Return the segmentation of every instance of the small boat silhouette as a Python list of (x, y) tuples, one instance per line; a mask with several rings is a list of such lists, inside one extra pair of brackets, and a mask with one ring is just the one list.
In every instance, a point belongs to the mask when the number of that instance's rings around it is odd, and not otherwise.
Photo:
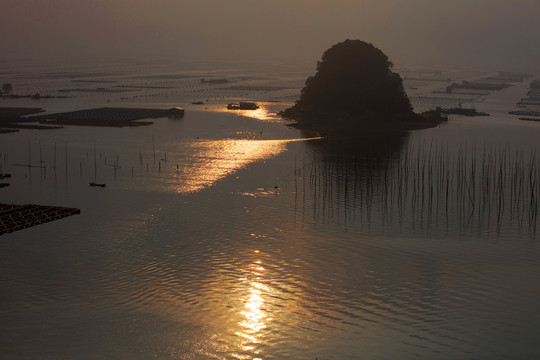
[(227, 105), (227, 109), (232, 110), (255, 110), (259, 108), (259, 107), (256, 103), (252, 102), (242, 102), (238, 103), (230, 103)]
[(106, 187), (106, 185), (107, 184), (103, 183), (90, 182), (89, 185), (91, 186)]

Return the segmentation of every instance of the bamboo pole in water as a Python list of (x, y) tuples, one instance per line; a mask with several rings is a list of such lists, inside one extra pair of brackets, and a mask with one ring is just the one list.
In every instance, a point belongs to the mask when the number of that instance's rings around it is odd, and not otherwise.
[(155, 144), (154, 135), (152, 135), (152, 140), (153, 154), (154, 164), (156, 159), (155, 148)]
[(96, 147), (94, 143), (94, 182), (98, 181), (97, 180), (97, 158)]
[(67, 143), (65, 143), (65, 168), (66, 178), (66, 182), (67, 184), (68, 174), (68, 156)]
[[(449, 148), (434, 144), (429, 147), (422, 143), (412, 151), (408, 150), (396, 155), (395, 160), (370, 156), (366, 159), (356, 158), (352, 161), (345, 159), (337, 159), (331, 162), (324, 158), (314, 158), (309, 175), (313, 199), (313, 210), (316, 217), (334, 217), (335, 212), (342, 213), (348, 220), (349, 209), (360, 208), (360, 222), (366, 216), (369, 225), (372, 209), (377, 209), (382, 223), (391, 221), (395, 209), (400, 225), (405, 218), (413, 221), (414, 226), (437, 226), (440, 220), (449, 231), (451, 222), (463, 229), (476, 226), (479, 232), (487, 230), (499, 232), (502, 225), (522, 227), (529, 225), (529, 231), (535, 234), (538, 217), (538, 199), (540, 192), (540, 168), (536, 150), (527, 154), (520, 148), (514, 152), (506, 146), (477, 148), (476, 144), (462, 145), (456, 153), (450, 152)], [(304, 184), (306, 179), (298, 170), (295, 163), (295, 176), (303, 176)], [(295, 191), (303, 191), (296, 186), (299, 179), (295, 179)], [(412, 197), (403, 195), (412, 190)], [(304, 198), (309, 191), (303, 188)], [(349, 176), (356, 181), (348, 183)]]
[(54, 146), (54, 160), (53, 158), (54, 170), (55, 174), (56, 174), (57, 158), (57, 145), (55, 141)]

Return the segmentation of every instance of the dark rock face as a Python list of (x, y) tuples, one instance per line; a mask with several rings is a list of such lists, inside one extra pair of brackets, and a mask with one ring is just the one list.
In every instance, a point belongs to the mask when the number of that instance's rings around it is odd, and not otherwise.
[(281, 112), (282, 117), (296, 120), (298, 127), (316, 130), (322, 133), (333, 133), (372, 130), (406, 130), (410, 128), (423, 128), (428, 123), (432, 124), (434, 120), (428, 120), (414, 113), (403, 87), (401, 76), (391, 71), (392, 64), (384, 53), (371, 44), (358, 40), (347, 40), (333, 46), (324, 53), (317, 67), (317, 73), (307, 79), (299, 101), (295, 105)]

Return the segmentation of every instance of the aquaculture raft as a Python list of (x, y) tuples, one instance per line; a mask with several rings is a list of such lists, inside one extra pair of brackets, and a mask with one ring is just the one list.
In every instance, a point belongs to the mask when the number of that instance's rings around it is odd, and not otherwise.
[(184, 116), (184, 109), (179, 107), (168, 109), (153, 109), (131, 108), (112, 108), (106, 107), (104, 108), (91, 109), (35, 116), (28, 118), (34, 121), (38, 121), (43, 124), (77, 125), (84, 126), (108, 126), (112, 127), (139, 126), (150, 125), (154, 123), (150, 121), (135, 121), (143, 119), (167, 117), (174, 118), (179, 118)]
[(71, 215), (80, 214), (80, 209), (48, 206), (36, 205), (22, 205), (4, 204), (0, 203), (0, 235), (1, 235), (44, 223), (60, 219)]

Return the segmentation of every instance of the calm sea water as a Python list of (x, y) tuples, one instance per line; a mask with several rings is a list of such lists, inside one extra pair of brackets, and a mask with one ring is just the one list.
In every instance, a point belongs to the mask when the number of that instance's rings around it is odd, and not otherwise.
[[(0, 202), (79, 207), (81, 214), (0, 237), (0, 358), (17, 359), (519, 359), (538, 357), (540, 252), (537, 233), (538, 161), (534, 154), (540, 133), (540, 123), (524, 122), (506, 114), (526, 92), (526, 83), (489, 95), (476, 108), (492, 114), (485, 118), (451, 117), (447, 125), (402, 135), (339, 141), (313, 138), (287, 127), (274, 113), (292, 103), (311, 67), (294, 64), (236, 64), (104, 63), (58, 68), (47, 63), (6, 64), (3, 77), (12, 79), (16, 91), (68, 95), (69, 99), (2, 100), (2, 106), (38, 106), (53, 112), (101, 106), (187, 107), (184, 119), (158, 119), (149, 127), (112, 129), (68, 126), (54, 131), (22, 130), (18, 133), (0, 135), (1, 171), (12, 173), (11, 187), (1, 189)], [(240, 114), (224, 111), (224, 103), (253, 99), (263, 106), (256, 112)], [(200, 78), (228, 78), (231, 83), (218, 85), (201, 84)], [(93, 180), (108, 183), (105, 189), (87, 186)]]

